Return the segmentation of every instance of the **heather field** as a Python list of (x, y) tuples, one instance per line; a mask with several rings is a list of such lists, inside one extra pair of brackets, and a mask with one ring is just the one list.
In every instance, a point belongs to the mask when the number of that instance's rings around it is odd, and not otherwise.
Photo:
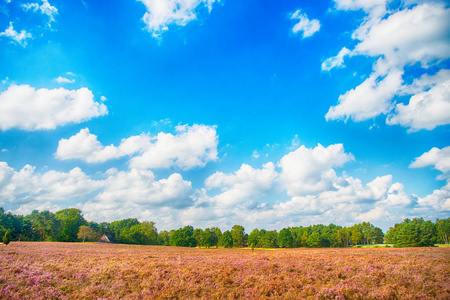
[(303, 298), (318, 299), (450, 299), (450, 248), (417, 248), (311, 249), (265, 250), (255, 249), (254, 253), (248, 249), (197, 249), (176, 247), (97, 244), (30, 242), (14, 242), (9, 245), (0, 247), (0, 299), (191, 299), (254, 299), (269, 298), (299, 299)]

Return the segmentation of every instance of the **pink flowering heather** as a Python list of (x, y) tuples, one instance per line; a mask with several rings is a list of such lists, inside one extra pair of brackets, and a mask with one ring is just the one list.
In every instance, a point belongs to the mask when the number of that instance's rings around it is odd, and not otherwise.
[(13, 242), (7, 247), (0, 247), (0, 299), (218, 299), (305, 299), (450, 299), (450, 248), (431, 248), (325, 249), (301, 249), (267, 250), (255, 249), (254, 253), (247, 249), (198, 249), (175, 247), (102, 244)]

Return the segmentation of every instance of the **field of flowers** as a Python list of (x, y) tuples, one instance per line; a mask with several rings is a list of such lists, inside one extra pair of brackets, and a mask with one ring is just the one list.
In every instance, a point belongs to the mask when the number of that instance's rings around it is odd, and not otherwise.
[(252, 299), (273, 298), (296, 299), (306, 298), (315, 299), (450, 299), (450, 248), (419, 248), (313, 249), (265, 250), (255, 249), (254, 253), (248, 249), (197, 249), (175, 247), (69, 243), (23, 242), (14, 242), (7, 246), (0, 245), (0, 299), (153, 299), (157, 298), (172, 299), (230, 299), (247, 298)]

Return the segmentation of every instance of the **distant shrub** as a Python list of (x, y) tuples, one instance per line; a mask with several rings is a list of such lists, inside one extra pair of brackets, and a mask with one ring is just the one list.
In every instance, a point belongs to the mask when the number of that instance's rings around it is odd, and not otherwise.
[(10, 243), (11, 239), (11, 233), (10, 229), (8, 229), (5, 234), (3, 238), (3, 242), (6, 246), (7, 245)]

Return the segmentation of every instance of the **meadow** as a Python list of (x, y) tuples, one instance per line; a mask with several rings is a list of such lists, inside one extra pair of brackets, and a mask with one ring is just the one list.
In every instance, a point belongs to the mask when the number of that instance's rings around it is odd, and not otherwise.
[(156, 246), (142, 246), (88, 243), (12, 242), (8, 246), (0, 245), (0, 299), (242, 299), (262, 299), (266, 298), (285, 299), (450, 299), (450, 248), (371, 248), (254, 250), (246, 249), (208, 249)]

